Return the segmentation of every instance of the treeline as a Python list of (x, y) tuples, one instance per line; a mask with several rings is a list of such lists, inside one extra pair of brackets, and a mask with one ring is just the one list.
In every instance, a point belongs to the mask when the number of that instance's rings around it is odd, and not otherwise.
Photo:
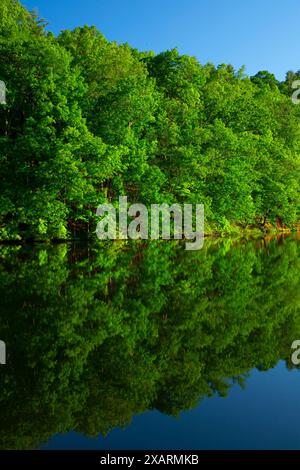
[(72, 430), (89, 435), (105, 434), (114, 428), (127, 425), (135, 414), (154, 409), (173, 415), (196, 406), (204, 397), (229, 394), (232, 383), (245, 383), (249, 371), (256, 367), (262, 371), (273, 367), (282, 359), (290, 369), (295, 368), (291, 362), (292, 343), (300, 334), (299, 244), (290, 237), (285, 239), (244, 243), (234, 243), (228, 240), (207, 241), (202, 251), (187, 252), (174, 242), (133, 242), (127, 245), (106, 243), (94, 247), (84, 244), (73, 250), (66, 244), (35, 249), (0, 246), (0, 337), (7, 345), (7, 365), (1, 367), (0, 386), (0, 449), (36, 448), (55, 434)]
[(207, 231), (224, 231), (255, 226), (295, 227), (299, 219), (300, 141), (300, 107), (293, 104), (291, 98), (293, 81), (300, 78), (300, 73), (289, 72), (284, 83), (279, 83), (271, 73), (264, 71), (252, 77), (245, 76), (243, 70), (235, 71), (231, 65), (202, 65), (193, 57), (179, 54), (177, 50), (166, 51), (157, 55), (152, 52), (141, 52), (128, 46), (107, 41), (95, 27), (86, 27), (63, 31), (58, 37), (45, 31), (44, 21), (28, 11), (16, 0), (0, 0), (0, 78), (7, 85), (7, 105), (0, 105), (0, 239), (63, 239), (94, 232), (97, 219), (95, 213), (97, 206), (106, 201), (117, 201), (120, 194), (127, 194), (131, 202), (152, 203), (205, 203)]

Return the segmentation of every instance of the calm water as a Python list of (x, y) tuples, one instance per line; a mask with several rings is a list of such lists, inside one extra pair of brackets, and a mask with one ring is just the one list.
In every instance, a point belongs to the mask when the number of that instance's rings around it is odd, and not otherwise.
[(1, 265), (0, 340), (6, 341), (7, 365), (0, 366), (0, 448), (5, 449), (245, 449), (300, 449), (300, 370), (291, 363), (291, 343), (300, 337), (300, 241), (293, 237), (253, 241), (207, 240), (203, 251), (189, 252), (172, 242), (132, 243), (109, 243), (95, 246), (69, 245), (26, 247), (0, 247)]

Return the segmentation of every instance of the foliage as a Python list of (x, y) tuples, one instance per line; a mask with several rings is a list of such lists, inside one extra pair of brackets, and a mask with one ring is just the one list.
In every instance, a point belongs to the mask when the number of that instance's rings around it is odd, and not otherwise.
[(263, 71), (250, 78), (241, 70), (236, 73), (231, 65), (201, 65), (195, 58), (179, 54), (176, 49), (158, 54), (141, 52), (128, 46), (107, 41), (95, 27), (84, 27), (62, 32), (59, 37), (45, 31), (44, 22), (21, 6), (17, 0), (0, 0), (0, 78), (7, 85), (7, 104), (0, 107), (0, 240), (30, 239), (41, 240), (74, 238), (95, 232), (97, 206), (104, 201), (117, 201), (119, 195), (127, 194), (130, 200), (148, 204), (160, 202), (205, 203), (207, 226), (220, 231), (229, 231), (231, 227), (272, 224), (293, 226), (299, 221), (300, 135), (300, 109), (291, 103), (292, 83), (299, 73), (288, 72), (286, 81), (280, 84), (270, 72)]

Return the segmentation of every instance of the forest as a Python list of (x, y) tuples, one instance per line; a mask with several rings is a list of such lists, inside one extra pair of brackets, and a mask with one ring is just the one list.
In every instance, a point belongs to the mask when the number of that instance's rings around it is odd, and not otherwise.
[(131, 203), (179, 203), (204, 204), (206, 231), (210, 233), (227, 233), (251, 229), (272, 230), (297, 229), (299, 220), (300, 142), (300, 107), (292, 103), (293, 82), (300, 78), (300, 72), (287, 71), (285, 82), (279, 82), (271, 72), (261, 71), (249, 78), (243, 69), (236, 70), (229, 64), (202, 64), (194, 57), (182, 55), (175, 49), (159, 53), (137, 50), (127, 45), (108, 41), (95, 27), (85, 26), (63, 31), (57, 36), (47, 30), (46, 21), (26, 9), (16, 0), (0, 0), (0, 78), (6, 85), (6, 104), (0, 104), (0, 240), (61, 240), (94, 237), (97, 222), (96, 207), (108, 201), (117, 205), (119, 195), (127, 195)]

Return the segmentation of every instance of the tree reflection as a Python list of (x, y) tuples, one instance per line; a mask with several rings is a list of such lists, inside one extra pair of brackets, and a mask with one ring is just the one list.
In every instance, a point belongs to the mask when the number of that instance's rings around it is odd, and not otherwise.
[(7, 365), (0, 368), (1, 387), (0, 406), (1, 417), (0, 446), (5, 449), (23, 449), (37, 447), (55, 434), (73, 430), (90, 435), (105, 434), (117, 426), (127, 426), (133, 415), (153, 408), (173, 415), (196, 406), (202, 398), (216, 394), (225, 396), (233, 383), (238, 382), (243, 386), (250, 369), (269, 370), (282, 358), (290, 368), (291, 343), (300, 336), (299, 243), (293, 238), (277, 239), (248, 242), (225, 240), (207, 241), (204, 250), (189, 252), (174, 242), (111, 243), (93, 246), (81, 245), (77, 246), (63, 245), (36, 248), (2, 247), (0, 271), (1, 306), (0, 338), (5, 341), (7, 349)]

